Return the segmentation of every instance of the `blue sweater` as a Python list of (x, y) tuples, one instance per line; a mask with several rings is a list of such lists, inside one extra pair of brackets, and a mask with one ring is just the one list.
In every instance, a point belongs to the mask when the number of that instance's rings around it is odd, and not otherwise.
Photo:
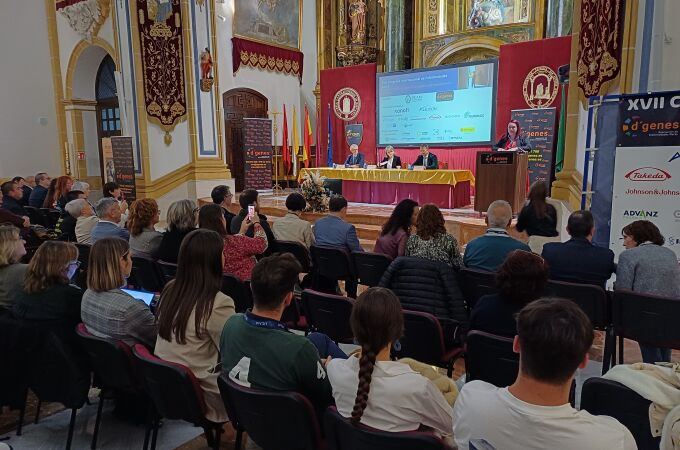
[(509, 236), (505, 230), (494, 228), (490, 228), (485, 235), (476, 238), (469, 242), (466, 247), (463, 260), (464, 265), (469, 268), (494, 272), (505, 260), (508, 254), (515, 250), (522, 250), (530, 252), (530, 248), (524, 243)]

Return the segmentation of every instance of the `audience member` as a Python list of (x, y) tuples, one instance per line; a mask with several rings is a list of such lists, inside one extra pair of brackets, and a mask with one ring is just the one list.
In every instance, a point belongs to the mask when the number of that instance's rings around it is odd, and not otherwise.
[(56, 201), (55, 192), (58, 179), (59, 178), (55, 178), (50, 180), (49, 186), (47, 189), (47, 193), (42, 204), (40, 208), (56, 209)]
[(72, 189), (73, 183), (73, 179), (69, 176), (61, 176), (57, 178), (57, 182), (55, 186), (54, 194), (55, 204), (56, 209), (63, 211), (64, 206), (69, 202), (66, 196)]
[(20, 203), (24, 206), (28, 206), (28, 202), (30, 195), (32, 191), (32, 187), (28, 184), (24, 178), (20, 176), (15, 176), (11, 181), (18, 185), (22, 191), (22, 197)]
[[(28, 229), (30, 226), (30, 221), (28, 216), (20, 216), (15, 214), (4, 208), (0, 207), (0, 220), (0, 224), (8, 223), (22, 229)], [(4, 197), (0, 188), (0, 206), (4, 203)]]
[(400, 256), (404, 256), (406, 252), (406, 245), (412, 229), (416, 224), (419, 211), (418, 203), (410, 199), (404, 199), (396, 206), (387, 222), (383, 226), (380, 235), (375, 243), (374, 252), (384, 254), (394, 259)]
[(416, 234), (410, 235), (407, 242), (405, 255), (446, 263), (455, 269), (459, 269), (462, 264), (462, 260), (457, 240), (451, 235), (447, 233), (443, 216), (441, 212), (437, 206), (433, 204), (426, 204), (419, 211), (416, 222)]
[(319, 245), (341, 247), (350, 252), (355, 251), (363, 251), (357, 235), (355, 226), (345, 221), (348, 203), (346, 199), (341, 195), (337, 195), (330, 198), (329, 203), (329, 215), (316, 221), (313, 231), (316, 244)]
[(331, 359), (326, 366), (338, 412), (356, 425), (361, 424), (384, 431), (399, 432), (420, 430), (422, 426), (431, 428), (444, 435), (451, 435), (452, 410), (439, 389), (432, 382), (410, 368), (407, 364), (391, 360), (391, 346), (402, 337), (404, 321), (401, 305), (398, 298), (388, 289), (376, 287), (370, 288), (359, 296), (353, 307), (350, 320), (351, 328), (357, 344), (361, 346), (361, 352), (346, 359)]
[[(239, 195), (239, 203), (241, 208), (238, 214), (231, 219), (229, 234), (235, 234), (240, 233), (242, 222), (247, 219), (248, 213), (248, 206), (254, 206), (255, 211), (259, 217), (259, 223), (266, 235), (268, 246), (273, 247), (275, 237), (270, 227), (266, 216), (260, 213), (260, 207), (258, 201), (258, 191), (251, 189), (246, 189)], [(252, 223), (245, 233), (246, 236), (251, 238), (255, 236), (255, 231), (254, 224)]]
[(234, 301), (220, 291), (222, 283), (222, 249), (223, 237), (211, 230), (199, 229), (188, 234), (183, 241), (180, 250), (176, 277), (166, 285), (161, 295), (157, 312), (158, 328), (158, 337), (156, 341), (155, 354), (161, 358), (190, 367), (204, 392), (207, 408), (206, 418), (214, 422), (224, 422), (228, 420), (222, 399), (217, 385), (220, 339), (225, 323), (235, 312)]
[(77, 217), (75, 228), (76, 241), (81, 244), (92, 245), (91, 234), (92, 230), (100, 219), (96, 216), (92, 207), (85, 199), (74, 200), (74, 202), (70, 209), (75, 212), (79, 210)]
[(27, 216), (28, 214), (22, 203), (23, 191), (19, 185), (12, 181), (8, 181), (0, 185), (0, 189), (3, 197), (2, 208), (18, 216)]
[(25, 244), (24, 240), (20, 237), (19, 229), (11, 225), (0, 225), (0, 313), (3, 309), (10, 310), (14, 304), (17, 296), (23, 287), (23, 282), (25, 274), (27, 270), (27, 265), (19, 263), (21, 259), (26, 253)]
[(588, 318), (573, 301), (558, 299), (539, 299), (525, 306), (519, 313), (513, 347), (520, 356), (519, 374), (514, 384), (503, 389), (479, 380), (466, 383), (456, 401), (453, 413), (453, 433), (459, 450), (467, 450), (471, 439), (484, 439), (495, 449), (514, 450), (575, 449), (584, 450), (618, 449), (631, 450), (637, 449), (635, 441), (629, 430), (615, 419), (605, 416), (594, 416), (583, 410), (577, 411), (569, 403), (569, 393), (576, 369), (585, 367), (588, 361), (588, 353), (593, 341), (594, 333)]
[(36, 187), (36, 183), (35, 176), (31, 175), (27, 176), (26, 175), (25, 180), (26, 186), (30, 187), (31, 191), (32, 190)]
[(514, 250), (508, 256), (505, 261), (498, 269), (496, 276), (496, 283), (500, 293), (482, 296), (473, 307), (470, 317), (470, 330), (477, 330), (508, 337), (514, 337), (516, 333), (516, 324), (515, 315), (527, 304), (537, 299), (542, 295), (549, 276), (549, 268), (541, 256), (522, 250)]
[(156, 338), (156, 330), (155, 319), (148, 306), (143, 302), (122, 291), (120, 287), (124, 287), (132, 269), (132, 261), (128, 242), (118, 238), (106, 237), (95, 242), (90, 251), (87, 275), (87, 289), (82, 297), (81, 312), (82, 320), (89, 332), (97, 336), (121, 340), (130, 345), (141, 343), (153, 349)]
[(84, 194), (83, 198), (88, 199), (89, 197), (90, 191), (90, 187), (89, 183), (82, 181), (76, 181), (73, 183), (72, 190), (75, 190), (80, 191)]
[(155, 260), (157, 257), (163, 236), (163, 234), (155, 230), (154, 226), (159, 222), (160, 212), (157, 202), (153, 199), (149, 198), (134, 200), (129, 209), (128, 227), (130, 234), (130, 247), (132, 256)]
[(55, 227), (55, 232), (63, 239), (72, 242), (77, 242), (76, 229), (77, 221), (86, 205), (91, 211), (91, 208), (85, 199), (81, 198), (77, 199), (71, 200), (65, 205), (64, 212), (59, 219)]
[[(241, 222), (241, 227), (237, 234), (224, 236), (224, 259), (223, 271), (234, 275), (238, 277), (242, 280), (249, 280), (253, 269), (257, 261), (255, 256), (264, 254), (268, 245), (266, 235), (264, 230), (260, 225), (261, 219), (256, 212), (252, 218)], [(245, 231), (254, 225), (254, 237), (248, 237)]]
[(115, 237), (129, 241), (129, 231), (119, 226), (121, 215), (120, 207), (118, 201), (112, 198), (104, 197), (97, 202), (95, 206), (95, 210), (99, 219), (96, 225), (92, 228), (91, 235), (91, 239), (92, 245), (100, 239), (107, 237)]
[(311, 225), (308, 221), (302, 219), (301, 215), (306, 207), (306, 201), (302, 195), (298, 193), (290, 193), (286, 199), (286, 207), (288, 211), (284, 217), (277, 219), (273, 226), (273, 234), (277, 240), (286, 241), (294, 241), (299, 242), (308, 248), (314, 243), (314, 237)]
[(491, 203), (488, 208), (485, 220), (488, 226), (485, 234), (470, 241), (466, 247), (463, 259), (464, 266), (473, 269), (494, 272), (503, 263), (510, 252), (517, 250), (531, 251), (528, 245), (510, 236), (507, 231), (512, 221), (512, 209), (509, 203), (503, 200), (498, 200)]
[(557, 230), (557, 212), (554, 206), (550, 205), (546, 200), (548, 196), (548, 187), (546, 182), (538, 180), (532, 184), (528, 194), (527, 203), (521, 210), (517, 220), (516, 227), (517, 231), (521, 232), (526, 231), (528, 236), (532, 236), (555, 237), (559, 234)]
[(211, 196), (213, 203), (218, 205), (222, 207), (224, 216), (226, 223), (226, 229), (227, 233), (231, 234), (231, 222), (235, 215), (228, 209), (232, 202), (233, 196), (229, 186), (223, 185), (219, 185), (214, 188), (211, 192)]
[[(616, 274), (615, 289), (623, 289), (645, 294), (649, 294), (680, 299), (680, 267), (675, 253), (669, 247), (664, 247), (665, 239), (655, 224), (647, 220), (637, 220), (622, 228), (623, 244), (626, 249), (620, 254)], [(655, 347), (640, 344), (643, 362), (650, 363), (671, 361), (671, 349)]]
[(110, 197), (115, 199), (118, 201), (121, 211), (121, 219), (120, 226), (124, 227), (127, 221), (129, 213), (129, 206), (123, 195), (121, 190), (118, 184), (114, 182), (109, 182), (103, 185), (103, 197)]
[(176, 264), (181, 244), (185, 236), (196, 228), (196, 215), (198, 211), (195, 203), (191, 200), (181, 200), (172, 203), (168, 209), (166, 218), (167, 222), (167, 229), (163, 236), (158, 254), (158, 259), (170, 263)]
[(75, 342), (75, 326), (81, 322), (81, 300), (83, 293), (79, 287), (71, 284), (71, 280), (76, 273), (80, 265), (78, 258), (78, 250), (74, 244), (60, 241), (46, 241), (38, 249), (28, 265), (24, 280), (24, 286), (22, 291), (18, 293), (13, 309), (14, 316), (24, 320), (40, 322), (42, 328), (48, 328), (65, 341)]
[(610, 249), (595, 246), (592, 242), (595, 229), (593, 215), (588, 211), (583, 210), (574, 212), (568, 217), (567, 231), (572, 238), (565, 243), (548, 243), (544, 245), (542, 255), (550, 267), (550, 277), (557, 280), (598, 285), (605, 288), (607, 281), (615, 271), (614, 254)]
[(51, 183), (51, 179), (48, 174), (44, 172), (39, 172), (35, 177), (35, 182), (36, 186), (31, 193), (29, 199), (29, 206), (36, 208), (40, 208), (42, 207), (48, 192), (48, 189)]
[(235, 314), (226, 323), (221, 335), (220, 350), (223, 373), (236, 382), (258, 389), (274, 391), (296, 391), (307, 397), (319, 413), (334, 402), (326, 371), (320, 359), (318, 351), (309, 339), (290, 332), (280, 320), (284, 310), (293, 301), (294, 287), (297, 283), (301, 267), (290, 253), (262, 258), (253, 270), (251, 283), (254, 305), (252, 309), (244, 314)]
[[(214, 204), (206, 204), (199, 209), (198, 216), (198, 227), (216, 232), (223, 238), (227, 235), (226, 226), (226, 220), (221, 206)], [(224, 242), (221, 246), (224, 247)]]

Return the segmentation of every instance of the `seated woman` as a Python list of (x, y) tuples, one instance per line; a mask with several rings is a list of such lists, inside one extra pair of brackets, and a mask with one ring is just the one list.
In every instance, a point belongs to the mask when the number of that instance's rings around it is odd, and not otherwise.
[(157, 202), (153, 199), (145, 198), (134, 201), (130, 207), (130, 214), (128, 220), (128, 228), (130, 232), (130, 237), (129, 242), (132, 255), (155, 260), (158, 253), (163, 238), (163, 234), (155, 230), (154, 225), (159, 222), (160, 211), (158, 207)]
[(557, 212), (554, 206), (546, 202), (548, 195), (548, 186), (546, 182), (540, 180), (533, 183), (530, 188), (527, 198), (527, 202), (520, 212), (517, 220), (516, 227), (517, 231), (522, 232), (526, 232), (529, 237), (529, 245), (534, 253), (541, 254), (543, 245), (548, 242), (559, 241), (557, 228)]
[(382, 168), (391, 169), (401, 168), (401, 161), (400, 157), (395, 155), (394, 146), (388, 145), (385, 149), (385, 156), (382, 161), (378, 164), (378, 168)]
[(375, 243), (374, 252), (384, 254), (394, 259), (405, 254), (406, 250), (406, 245), (412, 228), (416, 223), (419, 210), (417, 201), (409, 199), (404, 199), (396, 206), (387, 222), (383, 225), (381, 233)]
[(521, 128), (519, 122), (516, 120), (510, 120), (507, 126), (507, 132), (503, 134), (497, 143), (492, 148), (496, 151), (505, 151), (528, 152), (531, 150), (531, 146), (527, 137), (522, 134)]
[(77, 239), (75, 230), (78, 217), (80, 216), (82, 208), (81, 206), (75, 206), (81, 204), (77, 201), (87, 202), (83, 199), (84, 192), (71, 190), (66, 196), (68, 200), (63, 209), (63, 211), (55, 226), (55, 232), (61, 240), (65, 240), (71, 242), (76, 242)]
[[(56, 182), (53, 196), (55, 204), (54, 207), (59, 210), (63, 211), (66, 204), (69, 200), (66, 195), (71, 191), (73, 184), (73, 179), (69, 176), (59, 176)], [(46, 207), (52, 208), (52, 206), (48, 206)]]
[(444, 435), (452, 434), (452, 409), (438, 388), (430, 381), (401, 362), (391, 361), (390, 354), (392, 346), (403, 334), (403, 315), (399, 299), (388, 288), (370, 288), (359, 296), (353, 307), (350, 320), (351, 328), (357, 342), (361, 347), (361, 353), (345, 359), (331, 359), (326, 366), (338, 412), (356, 425), (360, 423), (384, 431), (394, 432), (415, 431), (424, 426)]
[(159, 251), (157, 255), (159, 260), (171, 263), (176, 264), (181, 243), (184, 237), (196, 228), (196, 214), (198, 211), (194, 202), (190, 200), (181, 200), (172, 203), (168, 209), (166, 220), (167, 220), (167, 229), (163, 235), (161, 242)]
[(204, 392), (208, 409), (207, 418), (214, 422), (224, 422), (228, 420), (222, 399), (217, 385), (220, 337), (225, 323), (235, 312), (234, 301), (220, 291), (222, 283), (222, 249), (223, 237), (211, 230), (199, 229), (193, 231), (186, 236), (180, 249), (176, 278), (168, 283), (161, 295), (157, 313), (158, 319), (158, 337), (156, 341), (155, 354), (166, 360), (185, 365), (192, 370)]
[(152, 349), (156, 339), (155, 318), (146, 304), (121, 290), (132, 270), (132, 261), (128, 242), (119, 238), (109, 237), (98, 240), (90, 250), (87, 280), (88, 289), (84, 293), (81, 305), (81, 314), (83, 322), (91, 333), (97, 336), (121, 340), (130, 345), (141, 343)]
[(83, 293), (79, 287), (70, 283), (79, 267), (78, 250), (74, 244), (60, 241), (46, 241), (39, 247), (29, 263), (25, 276), (23, 290), (17, 295), (13, 310), (15, 316), (25, 320), (38, 321), (55, 332), (57, 336), (68, 342), (75, 342), (76, 337), (74, 331), (76, 326), (81, 320), (81, 300)]
[(19, 263), (22, 257), (26, 254), (25, 241), (21, 238), (20, 233), (18, 228), (12, 225), (0, 225), (0, 314), (10, 311), (14, 304), (17, 296), (23, 287), (23, 282), (25, 274), (27, 270), (27, 265)]
[(79, 214), (76, 221), (74, 232), (75, 232), (76, 240), (79, 244), (84, 244), (91, 245), (92, 243), (91, 235), (92, 229), (96, 226), (100, 219), (95, 214), (93, 207), (84, 199), (75, 200), (71, 208), (75, 210), (79, 208)]
[[(656, 225), (648, 220), (637, 220), (622, 228), (623, 244), (626, 249), (619, 256), (614, 287), (616, 290), (623, 289), (641, 293), (680, 299), (680, 268), (675, 254), (669, 247), (664, 247), (665, 239)], [(645, 363), (666, 362), (671, 361), (671, 348), (652, 347), (640, 344), (643, 359)]]
[(413, 256), (440, 262), (444, 262), (455, 269), (459, 269), (462, 265), (462, 258), (457, 240), (451, 235), (447, 233), (443, 216), (441, 212), (437, 206), (433, 204), (425, 204), (419, 211), (416, 222), (416, 234), (411, 235), (408, 239), (406, 247), (406, 256)]
[(541, 297), (549, 277), (549, 267), (542, 257), (524, 250), (514, 250), (507, 257), (505, 261), (498, 269), (496, 276), (496, 284), (500, 292), (496, 294), (482, 296), (474, 306), (470, 316), (470, 330), (477, 330), (508, 337), (514, 337), (516, 333), (516, 326), (515, 315), (527, 304)]

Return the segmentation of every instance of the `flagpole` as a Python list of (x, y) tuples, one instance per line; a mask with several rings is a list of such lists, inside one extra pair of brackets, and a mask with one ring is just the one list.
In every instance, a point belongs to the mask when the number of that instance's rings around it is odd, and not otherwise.
[(268, 115), (273, 117), (272, 123), (273, 121), (273, 153), (274, 177), (274, 185), (272, 189), (274, 194), (278, 194), (283, 192), (283, 189), (279, 183), (278, 174), (278, 156), (276, 144), (276, 138), (278, 129), (276, 117), (282, 113), (274, 110), (275, 111), (268, 111)]

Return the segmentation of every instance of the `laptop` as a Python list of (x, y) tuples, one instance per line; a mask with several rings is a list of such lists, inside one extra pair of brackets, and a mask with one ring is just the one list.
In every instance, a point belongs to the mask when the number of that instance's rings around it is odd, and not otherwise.
[(129, 289), (121, 289), (122, 291), (139, 300), (150, 306), (155, 296), (155, 294), (151, 292)]

